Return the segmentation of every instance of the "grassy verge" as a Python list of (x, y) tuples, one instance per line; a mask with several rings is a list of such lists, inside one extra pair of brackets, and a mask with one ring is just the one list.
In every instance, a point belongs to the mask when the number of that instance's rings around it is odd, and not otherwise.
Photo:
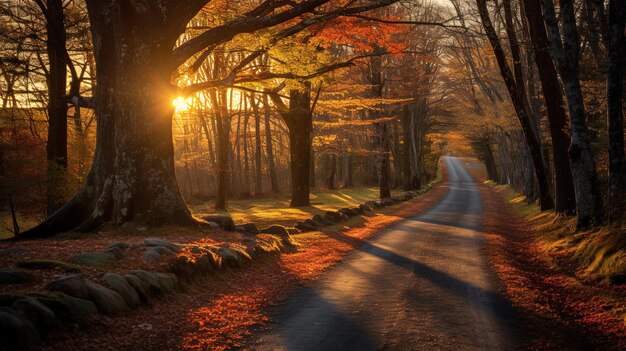
[(572, 217), (557, 216), (553, 211), (541, 212), (536, 204), (528, 202), (525, 197), (520, 195), (509, 187), (490, 183), (489, 185), (502, 194), (515, 213), (524, 218), (536, 229), (537, 237), (543, 249), (555, 258), (555, 264), (564, 265), (570, 269), (574, 269), (577, 276), (583, 280), (599, 281), (610, 284), (626, 284), (626, 229), (623, 225), (619, 226), (600, 226), (586, 231), (576, 231), (576, 220)]
[(276, 224), (291, 226), (296, 222), (310, 218), (316, 214), (323, 214), (329, 210), (336, 210), (346, 207), (355, 207), (367, 201), (378, 199), (378, 187), (353, 187), (342, 189), (315, 192), (311, 193), (311, 206), (295, 208), (289, 208), (289, 194), (280, 194), (270, 197), (229, 200), (228, 205), (228, 211), (218, 211), (213, 208), (213, 203), (209, 202), (197, 203), (191, 203), (190, 206), (195, 215), (200, 216), (211, 214), (230, 215), (237, 224), (242, 223), (253, 222), (260, 227)]
[(626, 350), (626, 285), (606, 284), (611, 280), (602, 274), (618, 271), (612, 268), (604, 271), (598, 267), (609, 267), (607, 258), (612, 255), (599, 255), (590, 248), (599, 247), (594, 236), (602, 237), (607, 228), (599, 228), (585, 232), (575, 232), (574, 220), (557, 216), (552, 211), (540, 212), (536, 205), (531, 203), (508, 187), (486, 182), (479, 186), (483, 198), (486, 214), (483, 224), (483, 236), (486, 242), (485, 251), (507, 298), (519, 313), (524, 332), (521, 348), (531, 350)]

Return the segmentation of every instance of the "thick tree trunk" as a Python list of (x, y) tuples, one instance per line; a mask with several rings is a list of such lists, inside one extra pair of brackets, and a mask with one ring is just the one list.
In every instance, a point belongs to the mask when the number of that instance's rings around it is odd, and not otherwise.
[(542, 210), (551, 209), (554, 205), (551, 195), (548, 181), (541, 155), (541, 149), (538, 136), (534, 132), (531, 122), (530, 113), (530, 108), (527, 101), (523, 99), (515, 80), (508, 66), (506, 57), (490, 18), (485, 0), (476, 0), (482, 23), (492, 47), (503, 79), (506, 85), (525, 137), (532, 158), (539, 187), (540, 206)]
[(276, 94), (271, 95), (272, 98), (288, 128), (289, 138), (290, 163), (291, 183), (291, 199), (290, 206), (295, 207), (310, 206), (310, 183), (312, 147), (311, 135), (312, 131), (312, 117), (310, 88), (311, 86), (309, 82), (304, 82), (304, 89), (294, 89), (290, 91), (289, 107), (287, 108), (280, 97)]
[(273, 149), (271, 134), (270, 122), (271, 112), (267, 95), (264, 95), (263, 100), (265, 115), (264, 122), (265, 130), (266, 146), (267, 158), (271, 188), (272, 193), (276, 194), (280, 192), (276, 170)]
[(613, 200), (621, 199), (624, 195), (624, 191), (626, 187), (626, 168), (624, 156), (624, 131), (623, 100), (624, 68), (626, 61), (624, 55), (626, 54), (625, 45), (626, 8), (623, 1), (610, 0), (609, 3), (608, 13), (609, 25), (609, 39), (608, 48), (609, 52), (607, 82), (608, 127), (609, 141), (609, 179), (610, 195)]
[(48, 162), (47, 173), (47, 212), (49, 216), (63, 205), (64, 195), (63, 191), (67, 167), (67, 118), (68, 108), (66, 100), (67, 66), (64, 57), (66, 42), (66, 36), (64, 24), (64, 17), (63, 2), (59, 0), (47, 0), (47, 19), (46, 23), (47, 37), (47, 53), (49, 60), (48, 93), (48, 104), (47, 108), (48, 118), (47, 157)]
[(108, 220), (118, 224), (133, 222), (146, 225), (195, 223), (190, 211), (182, 197), (175, 179), (172, 134), (172, 123), (173, 109), (171, 102), (175, 95), (175, 89), (170, 83), (171, 72), (170, 51), (176, 40), (176, 35), (167, 36), (157, 18), (158, 12), (147, 12), (128, 17), (120, 14), (120, 10), (94, 0), (88, 3), (93, 39), (98, 81), (95, 93), (95, 110), (98, 117), (96, 147), (92, 167), (83, 186), (75, 197), (38, 226), (22, 234), (20, 238), (51, 236), (59, 232), (74, 230), (89, 232)]
[[(291, 176), (291, 199), (290, 206), (294, 207), (309, 206), (310, 184), (311, 143), (310, 138), (312, 127), (312, 120), (310, 110), (302, 110), (298, 111), (297, 108), (291, 108), (291, 112), (294, 117), (294, 122), (289, 127), (290, 154)], [(306, 100), (307, 94), (302, 94), (299, 92), (291, 92), (291, 104)]]
[(584, 101), (579, 78), (579, 38), (576, 25), (576, 17), (572, 0), (560, 0), (560, 19), (562, 23), (563, 39), (561, 39), (561, 33), (552, 0), (541, 0), (550, 51), (562, 79), (567, 99), (570, 119), (571, 143), (568, 151), (570, 160), (576, 196), (578, 227), (587, 227), (602, 220), (602, 199), (599, 188), (595, 166), (589, 142), (589, 136), (585, 114)]
[(562, 91), (557, 72), (547, 47), (548, 43), (545, 26), (542, 17), (539, 0), (525, 0), (524, 7), (534, 51), (534, 57), (539, 74), (542, 90), (546, 105), (552, 143), (553, 164), (555, 188), (555, 209), (557, 213), (574, 214), (576, 205), (574, 186), (568, 153), (568, 149), (571, 141), (566, 131), (567, 127), (567, 115), (562, 95)]

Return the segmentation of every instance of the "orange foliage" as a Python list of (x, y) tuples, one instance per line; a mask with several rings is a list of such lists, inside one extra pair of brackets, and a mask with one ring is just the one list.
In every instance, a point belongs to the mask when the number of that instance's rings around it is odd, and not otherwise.
[(350, 45), (358, 52), (370, 52), (377, 48), (384, 49), (391, 53), (400, 53), (408, 47), (398, 38), (398, 34), (402, 33), (404, 29), (398, 25), (369, 21), (364, 19), (352, 17), (341, 17), (325, 22), (314, 27), (311, 31), (318, 45), (322, 47), (327, 48), (333, 45)]

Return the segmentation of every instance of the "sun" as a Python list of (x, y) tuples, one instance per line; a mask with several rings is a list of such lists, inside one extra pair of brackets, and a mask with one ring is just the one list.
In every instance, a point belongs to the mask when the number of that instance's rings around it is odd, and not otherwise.
[(174, 106), (175, 110), (179, 112), (188, 110), (190, 106), (190, 102), (191, 102), (189, 98), (185, 98), (181, 96), (179, 96), (172, 100), (172, 105)]

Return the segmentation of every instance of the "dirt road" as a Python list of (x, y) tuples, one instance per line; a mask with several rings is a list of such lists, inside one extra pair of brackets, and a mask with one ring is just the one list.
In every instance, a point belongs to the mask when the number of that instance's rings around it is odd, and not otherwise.
[(460, 159), (449, 157), (445, 159), (449, 174), (447, 194), (441, 202), (427, 212), (393, 226), (362, 246), (326, 274), (312, 287), (302, 288), (290, 299), (277, 308), (273, 323), (254, 343), (253, 348), (263, 350), (504, 350), (514, 349), (517, 342), (516, 321), (511, 310), (498, 294), (493, 276), (481, 251), (482, 242), (479, 231), (483, 211), (481, 197)]

